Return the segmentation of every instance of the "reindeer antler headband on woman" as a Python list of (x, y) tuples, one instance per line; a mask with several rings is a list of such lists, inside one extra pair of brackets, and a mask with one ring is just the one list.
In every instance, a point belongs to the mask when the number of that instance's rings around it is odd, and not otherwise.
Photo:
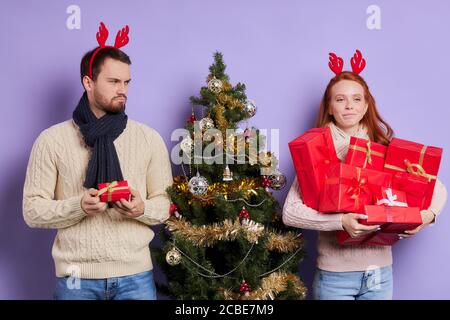
[[(355, 74), (359, 74), (365, 67), (366, 65), (366, 61), (362, 56), (361, 52), (357, 49), (350, 61), (351, 62), (352, 70)], [(335, 53), (329, 53), (329, 62), (328, 64), (330, 69), (337, 75), (341, 73), (342, 72), (344, 63), (342, 58), (337, 56)]]
[(92, 65), (95, 57), (101, 49), (106, 48), (120, 48), (126, 45), (129, 41), (128, 32), (129, 34), (129, 29), (128, 25), (118, 31), (116, 37), (114, 46), (106, 46), (105, 44), (109, 34), (108, 30), (102, 21), (100, 23), (99, 30), (96, 34), (97, 41), (99, 46), (93, 53), (90, 59), (89, 64), (89, 77), (93, 80), (93, 74)]

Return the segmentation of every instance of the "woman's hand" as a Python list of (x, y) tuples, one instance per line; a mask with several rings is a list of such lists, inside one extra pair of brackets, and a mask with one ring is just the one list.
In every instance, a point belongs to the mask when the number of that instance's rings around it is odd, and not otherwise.
[(421, 213), (423, 224), (414, 229), (405, 231), (405, 233), (401, 234), (399, 234), (400, 239), (405, 238), (411, 238), (426, 226), (433, 222), (435, 219), (435, 214), (429, 210), (423, 210), (419, 213)]
[(354, 238), (360, 236), (379, 230), (380, 226), (378, 225), (369, 226), (358, 223), (358, 219), (365, 219), (369, 218), (366, 215), (353, 213), (346, 213), (348, 214), (343, 214), (342, 219), (342, 225), (345, 231), (347, 231), (352, 238)]

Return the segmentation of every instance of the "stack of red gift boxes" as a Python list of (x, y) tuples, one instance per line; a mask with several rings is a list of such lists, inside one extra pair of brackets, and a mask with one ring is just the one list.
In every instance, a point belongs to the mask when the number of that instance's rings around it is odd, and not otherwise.
[(399, 239), (397, 235), (407, 230), (411, 230), (422, 224), (420, 211), (430, 206), (442, 154), (442, 148), (423, 145), (415, 142), (394, 138), (387, 147), (361, 138), (352, 137), (344, 164), (337, 157), (329, 128), (313, 128), (289, 143), (291, 153), (304, 203), (322, 214), (340, 212), (364, 213), (368, 218), (359, 222), (368, 225), (381, 225), (380, 230), (354, 239), (345, 231), (337, 231), (337, 239), (340, 244), (365, 245), (392, 245)]

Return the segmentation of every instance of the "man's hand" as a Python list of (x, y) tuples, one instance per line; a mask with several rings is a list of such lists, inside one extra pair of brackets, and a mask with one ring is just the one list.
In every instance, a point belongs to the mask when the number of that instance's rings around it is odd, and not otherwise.
[(435, 218), (435, 214), (428, 210), (423, 210), (419, 213), (421, 213), (423, 224), (414, 229), (405, 231), (405, 233), (399, 235), (400, 238), (410, 238), (417, 234), (420, 231), (426, 226), (433, 222)]
[(116, 210), (121, 214), (127, 217), (131, 218), (135, 218), (141, 216), (144, 212), (145, 204), (139, 192), (135, 190), (130, 187), (131, 201), (128, 201), (124, 199), (120, 199), (120, 201), (116, 201), (113, 205)]
[(88, 189), (90, 190), (85, 191), (80, 204), (82, 209), (86, 214), (90, 216), (104, 212), (107, 208), (107, 203), (101, 202), (100, 203), (100, 199), (98, 195), (98, 190), (93, 188)]
[(361, 236), (378, 230), (380, 226), (378, 225), (369, 226), (358, 223), (358, 219), (367, 219), (367, 216), (362, 214), (350, 213), (346, 213), (348, 214), (343, 214), (342, 219), (342, 225), (345, 231), (353, 238)]

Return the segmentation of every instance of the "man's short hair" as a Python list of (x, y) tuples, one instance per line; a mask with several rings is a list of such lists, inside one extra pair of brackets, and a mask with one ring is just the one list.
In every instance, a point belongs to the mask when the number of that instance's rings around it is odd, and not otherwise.
[[(109, 48), (104, 48), (99, 51), (96, 55), (93, 61), (92, 66), (92, 80), (96, 81), (97, 78), (101, 71), (101, 68), (106, 58), (109, 58), (120, 61), (129, 65), (131, 65), (131, 61), (128, 55), (119, 49), (118, 48), (108, 47)], [(83, 85), (83, 76), (89, 76), (89, 62), (92, 55), (96, 49), (93, 49), (85, 54), (81, 61), (80, 70), (81, 81)]]

